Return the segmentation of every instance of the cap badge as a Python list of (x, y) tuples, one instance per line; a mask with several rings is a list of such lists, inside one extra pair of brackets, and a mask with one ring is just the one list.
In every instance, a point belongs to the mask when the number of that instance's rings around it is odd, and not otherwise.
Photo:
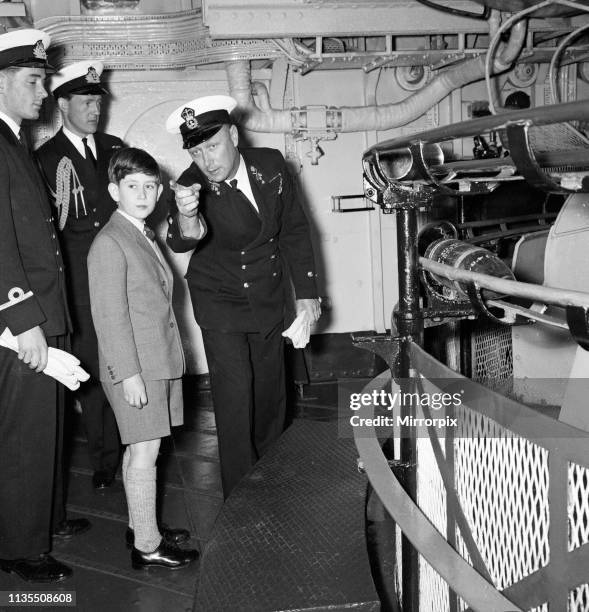
[(92, 66), (90, 66), (86, 75), (85, 78), (88, 83), (100, 83), (100, 77), (97, 72), (95, 68)]
[(45, 48), (43, 44), (42, 40), (38, 40), (36, 44), (34, 46), (32, 52), (34, 57), (38, 59), (41, 59), (46, 60), (47, 56)]
[(195, 111), (191, 108), (187, 107), (182, 110), (181, 117), (185, 120), (186, 126), (190, 129), (194, 129), (198, 127), (198, 122), (195, 116)]

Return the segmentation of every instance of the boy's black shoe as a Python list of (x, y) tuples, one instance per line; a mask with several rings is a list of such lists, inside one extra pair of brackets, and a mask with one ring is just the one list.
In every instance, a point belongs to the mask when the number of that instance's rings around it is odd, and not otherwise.
[(40, 555), (38, 558), (30, 559), (0, 560), (0, 568), (7, 573), (14, 573), (27, 582), (36, 583), (41, 583), (58, 582), (64, 580), (72, 575), (72, 569), (48, 555)]
[(169, 569), (178, 569), (187, 565), (198, 558), (199, 554), (197, 550), (184, 550), (162, 539), (160, 545), (152, 552), (143, 552), (133, 547), (131, 554), (131, 561), (133, 569), (147, 569), (150, 567), (163, 567)]

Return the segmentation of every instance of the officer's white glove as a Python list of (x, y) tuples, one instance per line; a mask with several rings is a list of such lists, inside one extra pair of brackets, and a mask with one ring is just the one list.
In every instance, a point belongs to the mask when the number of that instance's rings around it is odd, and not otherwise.
[[(89, 379), (89, 374), (79, 365), (80, 361), (74, 356), (62, 350), (51, 347), (48, 348), (48, 363), (43, 373), (54, 378), (72, 390), (76, 390), (80, 387), (80, 383)], [(7, 327), (0, 336), (0, 345), (12, 350), (18, 353), (18, 344), (17, 340)]]
[(307, 312), (301, 312), (295, 319), (288, 329), (281, 333), (283, 337), (290, 338), (295, 348), (303, 348), (308, 344), (310, 337), (310, 330), (311, 324)]

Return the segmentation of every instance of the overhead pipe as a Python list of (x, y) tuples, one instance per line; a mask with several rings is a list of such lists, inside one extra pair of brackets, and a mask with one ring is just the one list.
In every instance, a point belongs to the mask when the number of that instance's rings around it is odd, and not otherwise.
[[(441, 73), (422, 89), (399, 103), (358, 107), (344, 107), (325, 109), (325, 125), (331, 132), (381, 131), (405, 125), (421, 116), (453, 91), (467, 84), (485, 78), (485, 62), (484, 55), (465, 61)], [(225, 63), (230, 93), (238, 102), (238, 107), (243, 114), (243, 124), (246, 129), (257, 132), (282, 133), (297, 133), (303, 126), (298, 125), (301, 109), (296, 108), (281, 110), (271, 108), (267, 88), (261, 83), (251, 83), (251, 68), (248, 60), (235, 60)], [(494, 71), (501, 72), (507, 69), (518, 56), (526, 39), (527, 23), (525, 19), (512, 26), (510, 37), (493, 63)], [(255, 104), (252, 88), (258, 97), (259, 105)]]

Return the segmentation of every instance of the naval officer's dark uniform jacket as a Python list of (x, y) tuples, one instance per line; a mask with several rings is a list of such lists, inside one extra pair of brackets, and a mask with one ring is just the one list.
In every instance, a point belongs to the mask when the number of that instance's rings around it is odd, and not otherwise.
[[(61, 223), (60, 239), (63, 247), (68, 286), (68, 296), (72, 311), (73, 326), (72, 351), (81, 361), (83, 366), (91, 375), (91, 380), (83, 384), (77, 394), (82, 407), (82, 418), (86, 433), (92, 466), (95, 471), (104, 470), (110, 473), (116, 470), (119, 457), (119, 442), (115, 419), (99, 381), (98, 351), (96, 336), (91, 316), (88, 277), (87, 258), (90, 247), (95, 237), (109, 219), (116, 207), (108, 191), (108, 165), (114, 152), (124, 146), (120, 138), (102, 133), (94, 134), (97, 155), (96, 164), (91, 160), (86, 160), (61, 129), (35, 152), (48, 190), (54, 202), (57, 189), (57, 173), (60, 162), (65, 158), (70, 159), (77, 176), (76, 181), (71, 175), (66, 189), (69, 193), (69, 208)], [(54, 207), (54, 215), (59, 218), (63, 212)], [(77, 206), (74, 190), (78, 190)]]
[[(41, 176), (28, 150), (22, 146), (8, 125), (0, 119), (0, 332), (8, 327), (14, 336), (40, 325), (50, 346), (58, 346), (70, 327), (66, 298), (64, 267), (52, 211)], [(17, 359), (17, 354), (6, 348), (0, 349), (0, 559), (10, 559), (32, 557), (50, 550), (50, 528), (56, 432), (57, 382), (43, 373), (37, 373)]]
[[(225, 183), (210, 183), (193, 163), (178, 179), (179, 184), (187, 186), (200, 183), (199, 212), (207, 228), (206, 235), (200, 240), (183, 239), (174, 213), (169, 219), (168, 244), (176, 253), (194, 249), (186, 275), (196, 320), (202, 330), (210, 375), (218, 430), (223, 486), (225, 496), (282, 431), (284, 420), (284, 374), (282, 332), (285, 328), (284, 317), (292, 296), (291, 281), (297, 299), (317, 297), (315, 267), (308, 223), (296, 193), (294, 182), (280, 151), (263, 148), (239, 148), (246, 166), (252, 191), (260, 213), (240, 193)], [(247, 334), (249, 345), (231, 343), (240, 334)], [(244, 362), (251, 362), (251, 371), (243, 374)], [(248, 423), (248, 411), (252, 412), (253, 422)]]

